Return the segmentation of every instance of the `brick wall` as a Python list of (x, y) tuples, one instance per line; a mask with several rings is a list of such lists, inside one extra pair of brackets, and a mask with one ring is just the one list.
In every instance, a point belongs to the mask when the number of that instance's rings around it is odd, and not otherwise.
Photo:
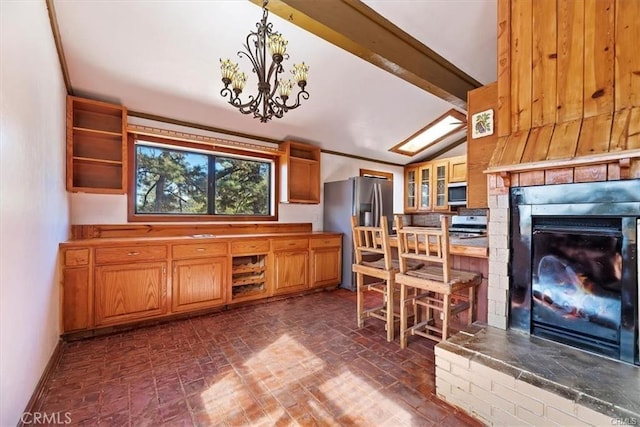
[(448, 351), (445, 346), (439, 345), (435, 347), (436, 371), (436, 391), (439, 398), (455, 406), (488, 425), (506, 426), (523, 425), (546, 426), (559, 425), (566, 426), (613, 425), (615, 420), (609, 416), (602, 414), (555, 393), (550, 392), (517, 378), (517, 375), (510, 375), (483, 364), (475, 359)]

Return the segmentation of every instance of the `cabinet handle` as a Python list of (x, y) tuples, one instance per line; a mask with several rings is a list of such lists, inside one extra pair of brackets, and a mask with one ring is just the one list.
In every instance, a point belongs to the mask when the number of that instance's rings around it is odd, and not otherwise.
[(199, 252), (204, 252), (205, 250), (205, 248), (197, 248), (196, 250)]
[(127, 255), (130, 256), (135, 256), (140, 254), (140, 252), (134, 251), (130, 252), (128, 252)]

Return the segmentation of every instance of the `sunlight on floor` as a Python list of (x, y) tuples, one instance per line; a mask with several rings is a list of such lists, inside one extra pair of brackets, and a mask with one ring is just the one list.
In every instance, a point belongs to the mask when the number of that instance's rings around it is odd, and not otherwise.
[(384, 409), (393, 414), (400, 420), (409, 422), (413, 416), (402, 407), (387, 398), (374, 387), (349, 370), (345, 370), (340, 374), (327, 381), (320, 386), (320, 390), (331, 400), (332, 404), (341, 408), (343, 412), (356, 415), (365, 413), (374, 406), (380, 409)]
[(244, 363), (258, 379), (263, 380), (267, 374), (272, 375), (279, 379), (280, 384), (287, 384), (309, 375), (323, 370), (326, 364), (312, 352), (308, 350), (287, 334), (283, 334), (274, 342), (253, 356)]

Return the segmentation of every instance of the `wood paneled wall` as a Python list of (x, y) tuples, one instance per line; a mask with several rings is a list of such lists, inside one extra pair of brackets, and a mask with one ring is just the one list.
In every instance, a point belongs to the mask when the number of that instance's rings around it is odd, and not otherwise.
[(497, 121), (498, 145), (490, 164), (491, 168), (524, 163), (550, 162), (640, 149), (640, 14), (640, 0), (498, 0), (498, 96)]

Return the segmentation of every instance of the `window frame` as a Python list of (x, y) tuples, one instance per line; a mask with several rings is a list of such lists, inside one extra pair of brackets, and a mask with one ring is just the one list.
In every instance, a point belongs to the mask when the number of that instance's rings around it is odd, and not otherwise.
[[(222, 147), (212, 147), (208, 145), (171, 139), (129, 133), (127, 137), (127, 176), (128, 180), (127, 199), (127, 222), (245, 222), (268, 221), (278, 221), (278, 211), (280, 196), (280, 156)], [(176, 150), (197, 150), (201, 152), (207, 152), (213, 155), (246, 157), (250, 159), (272, 161), (273, 167), (271, 185), (271, 203), (273, 207), (271, 215), (225, 215), (219, 214), (215, 215), (181, 214), (136, 214), (136, 153), (135, 146), (137, 140), (160, 144), (171, 147), (175, 147)]]

